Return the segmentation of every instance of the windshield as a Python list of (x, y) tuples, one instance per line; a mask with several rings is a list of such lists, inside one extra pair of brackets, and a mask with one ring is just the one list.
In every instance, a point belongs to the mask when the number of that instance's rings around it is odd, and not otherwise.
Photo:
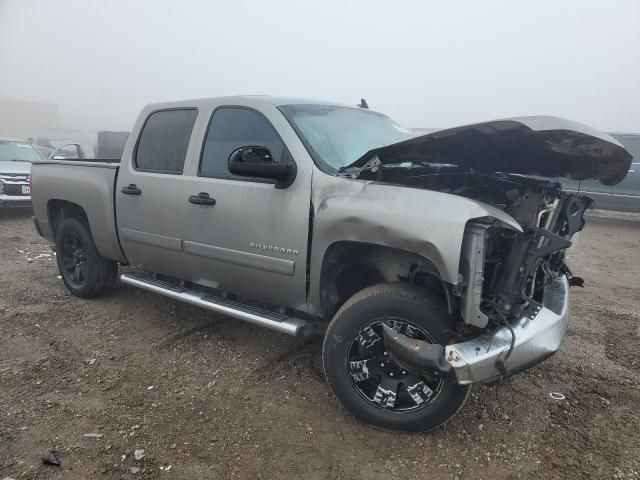
[(369, 150), (404, 140), (413, 136), (409, 130), (402, 127), (384, 115), (364, 109), (344, 107), (317, 105), (287, 105), (278, 107), (295, 129), (311, 155), (320, 166), (327, 166), (331, 170), (338, 170), (351, 164), (364, 155)]
[(43, 158), (32, 146), (27, 143), (16, 141), (10, 141), (0, 140), (0, 161), (22, 160), (32, 162), (42, 160)]

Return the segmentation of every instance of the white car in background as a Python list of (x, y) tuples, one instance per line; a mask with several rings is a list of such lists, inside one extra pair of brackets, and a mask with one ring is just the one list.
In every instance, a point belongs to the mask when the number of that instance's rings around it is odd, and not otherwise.
[(22, 206), (27, 207), (31, 207), (31, 189), (30, 184), (31, 166), (33, 162), (37, 162), (45, 160), (44, 156), (40, 153), (30, 144), (18, 138), (4, 137), (0, 137), (0, 208), (5, 207), (18, 207)]

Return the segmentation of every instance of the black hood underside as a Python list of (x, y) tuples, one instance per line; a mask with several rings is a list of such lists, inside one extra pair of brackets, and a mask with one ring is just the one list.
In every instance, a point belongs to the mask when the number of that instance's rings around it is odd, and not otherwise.
[(484, 173), (500, 172), (548, 177), (566, 177), (578, 180), (596, 179), (606, 185), (615, 185), (624, 179), (631, 165), (632, 157), (626, 149), (612, 137), (607, 134), (575, 122), (555, 117), (541, 116), (531, 116), (486, 122), (439, 131), (375, 149), (369, 151), (347, 168), (361, 168), (376, 157), (382, 165), (409, 162), (428, 164), (450, 164)]

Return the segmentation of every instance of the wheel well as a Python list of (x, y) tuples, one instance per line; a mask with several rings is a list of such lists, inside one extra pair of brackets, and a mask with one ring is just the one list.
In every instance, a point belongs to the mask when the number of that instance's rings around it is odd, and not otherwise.
[(71, 217), (81, 218), (87, 220), (88, 218), (83, 208), (77, 204), (64, 200), (59, 200), (55, 199), (49, 201), (47, 205), (48, 215), (50, 223), (54, 236), (55, 237), (58, 227), (64, 219)]
[(325, 253), (322, 265), (320, 283), (320, 299), (324, 316), (330, 318), (346, 300), (362, 289), (377, 284), (387, 282), (406, 282), (419, 285), (440, 295), (444, 302), (448, 302), (448, 293), (434, 264), (424, 257), (412, 252), (380, 245), (348, 241), (340, 241), (332, 244)]

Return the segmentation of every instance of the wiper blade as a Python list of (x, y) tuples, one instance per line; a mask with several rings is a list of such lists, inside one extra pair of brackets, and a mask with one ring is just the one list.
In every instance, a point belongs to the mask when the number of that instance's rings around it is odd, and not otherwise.
[(361, 167), (342, 167), (338, 170), (341, 175), (350, 177), (354, 179), (358, 177), (363, 171), (372, 171), (373, 173), (377, 172), (382, 165), (381, 161), (379, 160), (377, 156), (374, 156)]

